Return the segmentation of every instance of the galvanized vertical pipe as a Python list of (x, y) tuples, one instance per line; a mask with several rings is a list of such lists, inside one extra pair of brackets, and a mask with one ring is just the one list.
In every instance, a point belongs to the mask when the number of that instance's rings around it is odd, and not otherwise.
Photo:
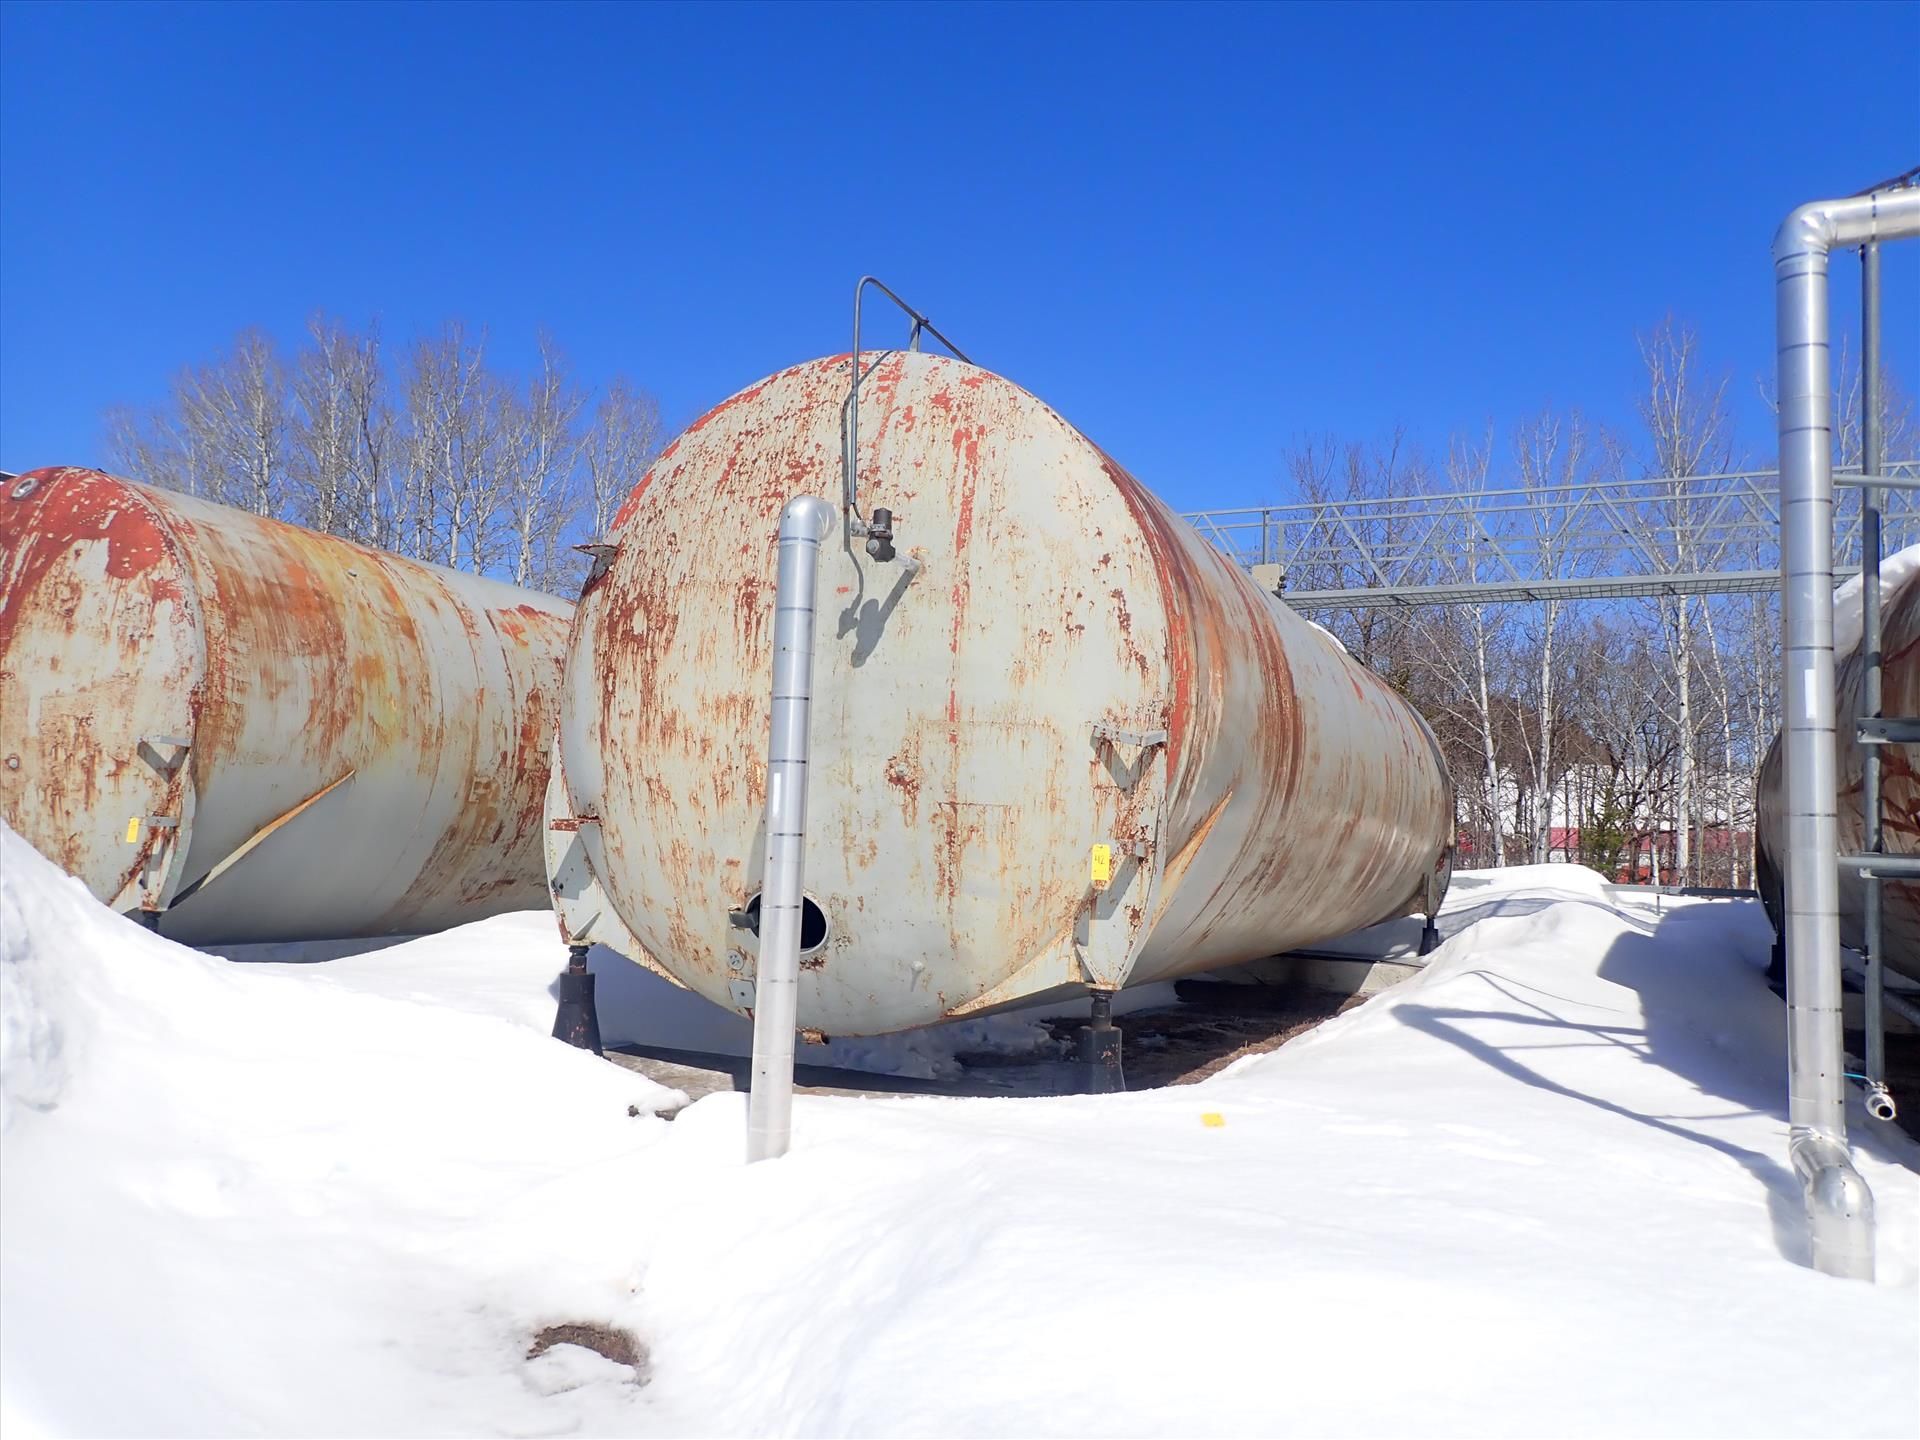
[(1785, 748), (1788, 794), (1785, 938), (1788, 964), (1790, 1157), (1804, 1187), (1815, 1268), (1834, 1275), (1870, 1279), (1874, 1268), (1872, 1194), (1852, 1165), (1846, 1144), (1839, 949), (1832, 577), (1831, 379), (1829, 357), (1828, 272), (1830, 251), (1840, 244), (1920, 234), (1920, 191), (1900, 196), (1816, 202), (1793, 211), (1775, 237), (1779, 456), (1781, 495)]
[(764, 816), (766, 844), (760, 903), (759, 956), (756, 977), (747, 1159), (751, 1162), (783, 1155), (789, 1146), (802, 909), (817, 577), (820, 545), (833, 524), (835, 507), (816, 497), (798, 497), (787, 502), (781, 515), (776, 586), (769, 754)]
[[(1862, 540), (1862, 702), (1866, 715), (1879, 719), (1883, 708), (1881, 583), (1883, 490), (1871, 484), (1863, 489)], [(1892, 1103), (1885, 1082), (1883, 997), (1884, 989), (1881, 877), (1869, 874), (1864, 884), (1864, 937), (1867, 967), (1864, 1002), (1865, 1068), (1870, 1114), (1890, 1111)], [(1882, 469), (1880, 354), (1880, 257), (1878, 244), (1870, 243), (1861, 248), (1862, 416), (1862, 465), (1865, 476), (1878, 476)], [(1870, 854), (1883, 850), (1881, 747), (1865, 745), (1863, 785), (1864, 849)]]

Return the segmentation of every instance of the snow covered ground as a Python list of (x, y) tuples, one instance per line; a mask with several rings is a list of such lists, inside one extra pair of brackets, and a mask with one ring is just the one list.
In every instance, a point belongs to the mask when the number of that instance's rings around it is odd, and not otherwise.
[[(325, 979), (358, 991), (497, 1017), (550, 1033), (556, 1007), (556, 977), (569, 960), (551, 913), (521, 911), (393, 946), (382, 942), (322, 942), (220, 947), (220, 953), (263, 971), (300, 973), (318, 959)], [(752, 1023), (597, 946), (589, 959), (596, 976), (596, 1005), (604, 1045), (636, 1045), (731, 1056), (751, 1054)], [(1052, 1036), (1032, 1015), (1004, 1014), (882, 1037), (834, 1039), (826, 1045), (800, 1045), (798, 1062), (922, 1080), (948, 1079), (960, 1074), (959, 1054), (1037, 1055), (1057, 1048)], [(1128, 992), (1120, 1011), (1175, 999), (1170, 983)]]
[[(1745, 905), (1620, 906), (1590, 873), (1564, 866), (1505, 872), (1459, 889), (1443, 923), (1450, 940), (1420, 978), (1200, 1085), (1113, 1097), (1010, 1100), (800, 1098), (791, 1156), (745, 1168), (742, 1096), (719, 1093), (661, 1121), (669, 1091), (546, 1038), (560, 953), (546, 916), (510, 917), (340, 961), (237, 966), (171, 945), (111, 915), (0, 826), (0, 1425), (10, 1440), (35, 1434), (1915, 1434), (1920, 1419), (1920, 1146), (1858, 1124), (1858, 1159), (1879, 1204), (1879, 1283), (1833, 1281), (1808, 1269), (1798, 1189), (1785, 1166), (1783, 1010), (1760, 980), (1766, 932)], [(616, 1326), (646, 1346), (648, 1377), (572, 1345), (525, 1359), (533, 1334), (560, 1322)], [(874, 1050), (885, 1064), (944, 1064), (939, 1041)]]

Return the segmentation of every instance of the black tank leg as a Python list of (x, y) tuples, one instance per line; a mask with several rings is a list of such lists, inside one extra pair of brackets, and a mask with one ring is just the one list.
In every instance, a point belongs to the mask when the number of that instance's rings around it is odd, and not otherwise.
[(1079, 1031), (1079, 1058), (1082, 1066), (1084, 1091), (1090, 1094), (1118, 1093), (1126, 1090), (1122, 1063), (1122, 1035), (1112, 1022), (1112, 992), (1096, 991), (1091, 994), (1091, 1023)]
[(1442, 897), (1436, 893), (1436, 878), (1430, 874), (1425, 883), (1425, 900), (1424, 925), (1418, 948), (1418, 955), (1423, 956), (1429, 955), (1440, 946), (1441, 940), (1437, 927), (1437, 909)]
[(569, 965), (560, 978), (560, 998), (552, 1035), (578, 1048), (589, 1049), (600, 1056), (603, 1052), (595, 999), (595, 978), (587, 966), (588, 945), (569, 946)]
[(156, 934), (160, 933), (161, 923), (161, 912), (157, 910), (150, 910), (143, 908), (137, 908), (129, 913), (131, 918), (144, 929)]

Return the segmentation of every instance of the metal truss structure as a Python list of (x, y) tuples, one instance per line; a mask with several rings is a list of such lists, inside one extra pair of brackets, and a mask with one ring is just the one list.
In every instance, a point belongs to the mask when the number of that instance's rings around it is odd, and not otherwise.
[[(1298, 609), (1353, 609), (1693, 594), (1749, 593), (1779, 590), (1780, 501), (1777, 471), (1742, 472), (1328, 501), (1192, 512), (1182, 518)], [(1884, 463), (1879, 481), (1891, 494), (1882, 515), (1888, 552), (1920, 539), (1920, 460)], [(1861, 554), (1860, 467), (1836, 467), (1835, 556), (1836, 574), (1857, 572)]]

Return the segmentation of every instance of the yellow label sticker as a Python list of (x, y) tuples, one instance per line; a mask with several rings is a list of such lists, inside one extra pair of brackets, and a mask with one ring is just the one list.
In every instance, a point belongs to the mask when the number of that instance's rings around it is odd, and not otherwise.
[(1223, 1128), (1226, 1122), (1223, 1114), (1219, 1112), (1203, 1112), (1201, 1116), (1202, 1125), (1208, 1128)]
[(128, 820), (126, 835), (126, 843), (133, 843), (137, 841), (139, 832), (139, 819), (136, 815)]
[(1113, 872), (1113, 852), (1111, 844), (1098, 843), (1092, 846), (1090, 861), (1090, 876), (1092, 884), (1095, 888), (1105, 890), (1111, 881)]

